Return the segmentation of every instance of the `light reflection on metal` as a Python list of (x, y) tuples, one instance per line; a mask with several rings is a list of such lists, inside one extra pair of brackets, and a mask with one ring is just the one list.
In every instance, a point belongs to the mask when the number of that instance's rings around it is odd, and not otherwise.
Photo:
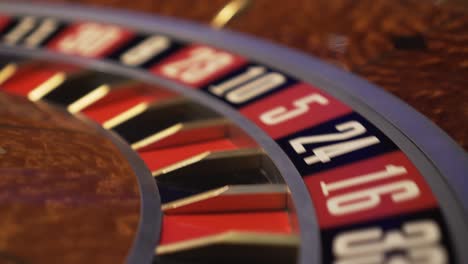
[(7, 80), (15, 73), (17, 69), (17, 65), (12, 63), (4, 66), (3, 69), (0, 70), (0, 84), (4, 83)]
[(110, 89), (111, 88), (107, 85), (102, 85), (97, 88), (86, 95), (82, 97), (68, 106), (67, 109), (70, 113), (77, 113), (99, 100), (109, 93)]
[[(192, 251), (192, 253), (201, 257), (208, 252), (213, 253), (217, 245), (231, 245), (230, 250), (235, 251), (230, 253), (240, 252), (247, 247), (255, 247), (259, 248), (260, 252), (266, 252), (261, 249), (269, 249), (274, 250), (278, 253), (286, 253), (286, 251), (296, 251), (300, 241), (299, 237), (296, 235), (271, 233), (249, 232), (229, 231), (218, 235), (214, 235), (165, 245), (158, 246), (156, 249), (156, 255), (168, 255), (175, 254), (186, 251)], [(212, 246), (212, 250), (207, 250)]]
[(162, 169), (152, 172), (152, 176), (156, 177), (167, 174), (178, 169), (188, 166), (188, 165), (196, 163), (204, 159), (209, 156), (212, 153), (208, 151), (202, 153), (197, 155), (181, 161), (173, 164)]
[(111, 129), (116, 126), (140, 114), (147, 110), (149, 106), (149, 104), (145, 102), (138, 104), (124, 112), (110, 119), (103, 123), (103, 127), (107, 129)]
[(213, 28), (221, 29), (235, 17), (238, 15), (247, 8), (250, 3), (250, 0), (232, 0), (232, 1), (225, 5), (215, 16), (210, 23)]
[(207, 213), (218, 212), (227, 212), (231, 211), (240, 212), (271, 210), (286, 210), (289, 191), (286, 185), (282, 184), (253, 184), (251, 185), (236, 185), (226, 186), (170, 202), (163, 205), (162, 208), (165, 214)]
[(64, 82), (66, 78), (66, 74), (62, 72), (58, 72), (60, 73), (55, 74), (50, 78), (32, 90), (28, 93), (28, 99), (32, 101), (38, 101), (48, 94), (63, 83)]
[(209, 140), (226, 137), (228, 136), (229, 122), (226, 120), (221, 118), (219, 119), (210, 119), (192, 122), (179, 123), (157, 132), (139, 141), (132, 144), (132, 148), (135, 150), (140, 150), (146, 147), (156, 148), (167, 147), (173, 144), (189, 144), (193, 142), (199, 142), (203, 140)]

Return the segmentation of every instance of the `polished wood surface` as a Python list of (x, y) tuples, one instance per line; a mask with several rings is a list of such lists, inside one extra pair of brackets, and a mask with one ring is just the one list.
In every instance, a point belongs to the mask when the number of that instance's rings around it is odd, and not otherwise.
[[(468, 123), (459, 120), (468, 120), (468, 99), (466, 84), (468, 73), (468, 52), (466, 48), (468, 39), (466, 0), (445, 1), (395, 0), (291, 0), (285, 1), (253, 0), (249, 7), (226, 26), (229, 29), (246, 33), (294, 48), (321, 58), (368, 79), (401, 98), (440, 126), (461, 145), (468, 151)], [(208, 23), (229, 0), (137, 0), (133, 1), (121, 0), (50, 0), (54, 2), (70, 2), (102, 7), (120, 8), (176, 17), (202, 23)]]
[(13, 263), (17, 264), (34, 263), (40, 264), (61, 263), (123, 263), (133, 242), (139, 218), (139, 192), (136, 178), (127, 162), (112, 143), (90, 127), (65, 113), (46, 105), (36, 105), (23, 99), (0, 94), (0, 226), (0, 263)]

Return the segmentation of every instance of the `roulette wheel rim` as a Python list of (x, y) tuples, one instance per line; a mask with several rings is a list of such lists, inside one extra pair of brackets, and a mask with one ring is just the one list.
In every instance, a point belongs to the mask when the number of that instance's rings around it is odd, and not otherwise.
[[(468, 254), (459, 247), (468, 242), (468, 238), (453, 231), (467, 224), (462, 222), (468, 211), (468, 195), (465, 191), (468, 187), (463, 175), (468, 169), (468, 158), (465, 152), (442, 131), (423, 116), (398, 99), (360, 78), (345, 72), (314, 58), (296, 51), (237, 33), (228, 31), (219, 31), (182, 21), (132, 13), (125, 11), (93, 9), (68, 5), (60, 6), (17, 4), (1, 3), (2, 11), (16, 13), (21, 12), (41, 16), (52, 16), (72, 20), (95, 21), (114, 24), (149, 33), (159, 33), (190, 43), (202, 43), (240, 54), (248, 58), (274, 67), (303, 81), (313, 84), (358, 112), (387, 135), (406, 154), (422, 173), (436, 196), (449, 227), (451, 236), (456, 245), (456, 255), (461, 259), (467, 259)], [(110, 62), (74, 57), (48, 52), (41, 52), (18, 49), (17, 53), (32, 57), (40, 57), (69, 61), (95, 69), (101, 68), (140, 80), (161, 84), (169, 89), (179, 92), (204, 105), (210, 106), (241, 127), (266, 151), (279, 169), (282, 175), (289, 175), (285, 179), (292, 192), (292, 197), (296, 208), (301, 208), (297, 212), (300, 229), (301, 242), (300, 247), (300, 264), (312, 260), (317, 263), (321, 262), (319, 227), (313, 203), (298, 171), (281, 148), (263, 131), (236, 111), (222, 102), (181, 85), (138, 69), (132, 69)], [(133, 248), (127, 259), (129, 263), (139, 263), (152, 257), (154, 253), (154, 245), (158, 237), (158, 232), (149, 232), (148, 226), (153, 227), (158, 226), (159, 212), (153, 212), (152, 216), (142, 218), (148, 225), (141, 224)], [(146, 173), (145, 180), (146, 186), (155, 186), (147, 180), (152, 178)], [(145, 197), (142, 206), (154, 207), (155, 200), (149, 200), (150, 205), (145, 205)], [(464, 208), (460, 211), (458, 206), (449, 206), (452, 202)], [(10, 51), (12, 48), (1, 48), (0, 51)], [(445, 180), (447, 187), (441, 185)], [(149, 211), (144, 208), (143, 215)], [(452, 219), (449, 215), (458, 215)], [(148, 192), (142, 190), (143, 195)]]

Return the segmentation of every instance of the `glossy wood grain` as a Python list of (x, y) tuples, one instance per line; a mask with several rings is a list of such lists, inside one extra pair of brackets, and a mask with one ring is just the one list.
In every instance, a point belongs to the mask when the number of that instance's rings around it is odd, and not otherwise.
[[(86, 125), (62, 112), (45, 105), (41, 109), (47, 108), (46, 115), (35, 105), (24, 100), (0, 94), (0, 120), (16, 120), (16, 123), (0, 122), (0, 129), (0, 223), (0, 263), (35, 263), (39, 264), (60, 263), (123, 263), (133, 242), (139, 218), (139, 194), (136, 178), (127, 162), (110, 141)], [(57, 120), (66, 120), (65, 124), (72, 124), (63, 127), (64, 122)], [(54, 122), (61, 125), (54, 126)]]

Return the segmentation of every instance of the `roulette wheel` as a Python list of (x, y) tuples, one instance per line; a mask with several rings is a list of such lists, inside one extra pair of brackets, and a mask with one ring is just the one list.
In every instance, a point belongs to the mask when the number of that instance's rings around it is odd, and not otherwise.
[[(264, 12), (292, 21), (283, 26), (277, 17), (266, 24), (275, 30), (264, 33), (264, 22), (250, 15), (228, 22), (238, 11), (248, 12), (247, 1), (215, 2), (193, 19), (202, 21), (209, 10), (221, 10), (212, 22), (217, 28), (231, 22), (230, 27), (271, 39), (311, 53), (316, 57), (253, 37), (170, 18), (72, 5), (0, 2), (0, 172), (1, 204), (0, 259), (2, 263), (334, 263), (338, 264), (411, 263), (465, 263), (468, 259), (468, 215), (466, 136), (467, 62), (466, 50), (468, 17), (459, 3), (375, 2), (312, 1), (292, 16), (290, 4)], [(301, 15), (313, 10), (318, 14), (309, 21), (307, 39), (293, 30), (305, 25)], [(424, 116), (380, 87), (401, 97), (446, 129), (457, 143)], [(267, 10), (260, 0), (249, 8)], [(175, 8), (160, 12), (177, 13), (177, 4), (165, 3)], [(418, 12), (402, 12), (409, 6)], [(346, 10), (350, 17), (337, 15)], [(341, 22), (325, 23), (339, 17)]]

